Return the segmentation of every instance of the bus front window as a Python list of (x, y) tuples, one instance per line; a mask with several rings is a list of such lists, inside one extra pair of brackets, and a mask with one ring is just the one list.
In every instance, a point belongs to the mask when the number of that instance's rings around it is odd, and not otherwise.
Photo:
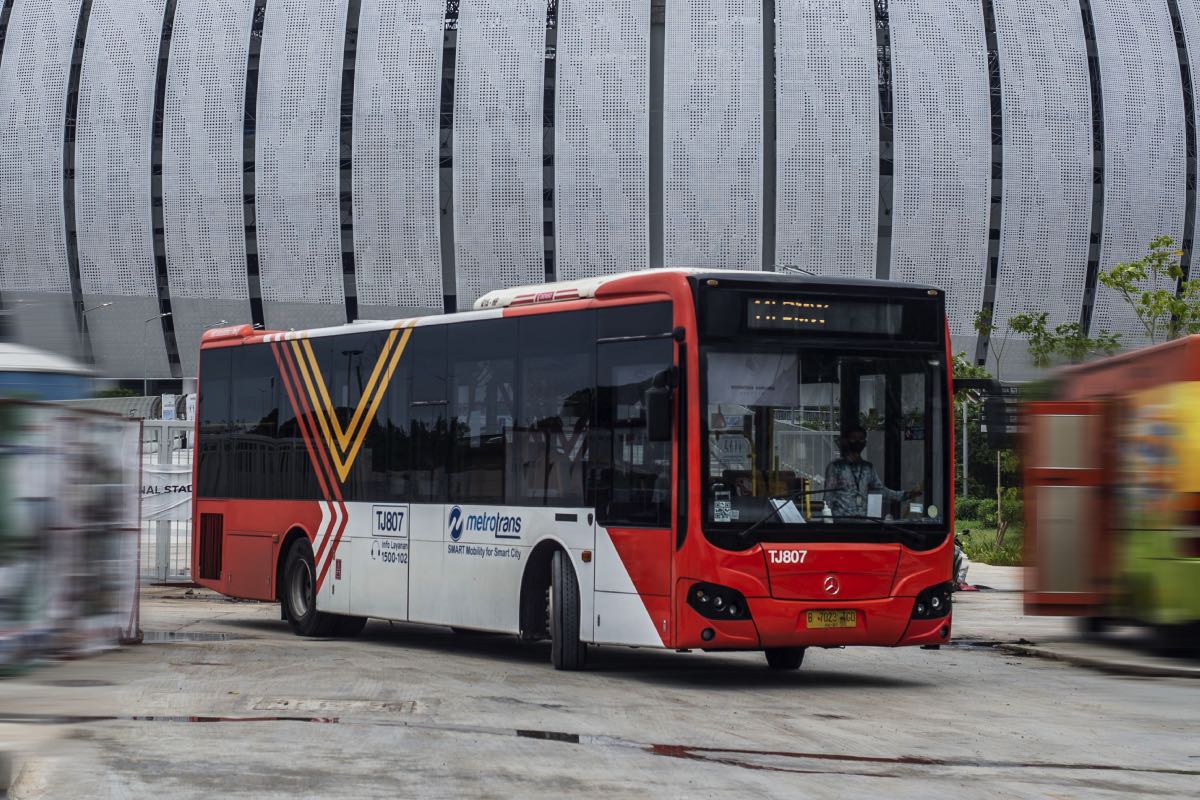
[(873, 520), (942, 528), (945, 522), (946, 460), (945, 358), (941, 355), (782, 347), (746, 349), (711, 348), (705, 356), (707, 452), (704, 517), (707, 527), (738, 529), (762, 520), (763, 532), (799, 531), (796, 526), (827, 522), (850, 526), (879, 526)]

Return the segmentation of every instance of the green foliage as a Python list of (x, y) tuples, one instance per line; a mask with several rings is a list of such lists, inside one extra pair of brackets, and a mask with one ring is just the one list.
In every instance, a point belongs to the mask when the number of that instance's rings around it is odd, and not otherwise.
[(1119, 335), (1101, 331), (1094, 337), (1087, 336), (1079, 323), (1072, 322), (1059, 324), (1052, 331), (1048, 329), (1048, 312), (1036, 314), (1021, 313), (1009, 319), (1009, 328), (1024, 337), (1028, 343), (1028, 352), (1034, 366), (1044, 369), (1059, 361), (1075, 364), (1097, 355), (1114, 353), (1119, 347)]
[(980, 497), (970, 497), (956, 500), (955, 514), (958, 519), (963, 519), (976, 520), (980, 519), (980, 505), (984, 499)]
[(975, 514), (974, 518), (984, 527), (995, 529), (997, 524), (997, 502), (993, 497), (980, 499), (975, 509)]
[[(971, 529), (971, 535), (959, 539), (969, 559), (974, 562), (998, 566), (1018, 566), (1022, 564), (1023, 543), (1020, 537), (1013, 536), (997, 545), (993, 530), (971, 527), (972, 523), (966, 523), (965, 527)], [(970, 572), (967, 579), (970, 581)]]
[(1047, 328), (1048, 311), (1033, 315), (1021, 313), (1009, 319), (1009, 328), (1025, 337), (1028, 342), (1028, 352), (1034, 365), (1040, 368), (1045, 368), (1049, 366), (1057, 348), (1054, 336)]
[(99, 398), (111, 398), (132, 397), (137, 395), (133, 390), (122, 387), (115, 387), (97, 392), (95, 396)]
[[(991, 374), (986, 368), (973, 364), (964, 352), (954, 354), (951, 366), (952, 374), (955, 379), (991, 379)], [(974, 405), (978, 405), (978, 400), (972, 400), (967, 391), (956, 391), (954, 399), (957, 408), (964, 402), (970, 402)]]
[(1080, 323), (1062, 323), (1055, 328), (1056, 349), (1068, 363), (1077, 364), (1096, 356), (1115, 354), (1120, 347), (1120, 334), (1101, 331), (1094, 337), (1088, 337), (1084, 332)]
[(1174, 240), (1168, 236), (1159, 236), (1151, 241), (1148, 253), (1140, 259), (1127, 263), (1118, 263), (1113, 268), (1098, 275), (1100, 284), (1118, 293), (1132, 308), (1151, 342), (1165, 341), (1200, 332), (1200, 279), (1185, 280), (1181, 260), (1184, 251), (1176, 249)]
[(995, 324), (993, 309), (983, 308), (977, 312), (974, 321), (974, 328), (979, 335), (986, 338), (988, 345), (996, 366), (996, 380), (1000, 380), (1000, 371), (1003, 355), (1007, 347), (1011, 329), (1006, 326), (1001, 335), (997, 336), (997, 328)]

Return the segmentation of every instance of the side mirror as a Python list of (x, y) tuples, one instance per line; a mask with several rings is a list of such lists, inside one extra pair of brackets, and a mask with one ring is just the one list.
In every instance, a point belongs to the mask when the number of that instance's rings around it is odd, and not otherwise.
[(645, 390), (644, 401), (646, 412), (647, 436), (648, 440), (654, 442), (670, 442), (672, 437), (671, 390), (665, 387), (653, 387)]

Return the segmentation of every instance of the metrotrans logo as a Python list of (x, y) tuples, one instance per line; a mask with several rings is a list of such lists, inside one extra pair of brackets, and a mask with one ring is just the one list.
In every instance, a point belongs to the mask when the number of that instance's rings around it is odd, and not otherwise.
[(453, 541), (457, 542), (462, 537), (464, 521), (462, 517), (462, 511), (460, 507), (454, 506), (451, 511), (449, 517), (448, 525), (450, 537)]
[(502, 512), (485, 512), (474, 514), (465, 514), (459, 506), (454, 506), (449, 513), (448, 528), (451, 540), (457, 542), (462, 536), (463, 532), (492, 533), (496, 539), (519, 539), (523, 521), (521, 516), (503, 514)]

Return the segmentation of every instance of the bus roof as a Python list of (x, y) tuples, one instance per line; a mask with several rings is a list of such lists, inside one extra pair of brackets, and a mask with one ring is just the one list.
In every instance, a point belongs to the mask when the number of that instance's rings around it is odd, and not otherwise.
[(746, 270), (728, 270), (669, 267), (659, 269), (629, 271), (594, 277), (494, 290), (479, 298), (473, 306), (477, 310), (557, 302), (594, 297), (600, 288), (652, 275), (675, 274), (685, 277), (724, 279), (735, 279), (741, 282), (772, 284), (783, 284), (889, 288), (907, 288), (920, 291), (941, 291), (932, 286), (871, 279), (818, 275), (796, 272), (769, 272)]
[(1200, 380), (1200, 335), (1193, 335), (1171, 341), (1123, 353), (1084, 364), (1062, 369), (1055, 376), (1057, 385), (1056, 400), (1092, 400), (1175, 382)]
[[(893, 292), (897, 290), (942, 294), (941, 290), (931, 286), (873, 279), (815, 275), (793, 272), (680, 268), (663, 268), (630, 271), (574, 280), (516, 287), (489, 292), (478, 299), (471, 311), (419, 317), (421, 326), (494, 318), (510, 307), (523, 307), (589, 299), (608, 294), (617, 295), (627, 291), (631, 294), (661, 289), (663, 276), (676, 277), (682, 281), (692, 278), (699, 280), (712, 279), (735, 280), (740, 283), (820, 287), (871, 288)], [(201, 346), (223, 346), (234, 342), (291, 338), (295, 336), (318, 337), (347, 333), (391, 329), (399, 319), (361, 320), (343, 325), (297, 331), (257, 330), (248, 324), (211, 329), (202, 335)]]

